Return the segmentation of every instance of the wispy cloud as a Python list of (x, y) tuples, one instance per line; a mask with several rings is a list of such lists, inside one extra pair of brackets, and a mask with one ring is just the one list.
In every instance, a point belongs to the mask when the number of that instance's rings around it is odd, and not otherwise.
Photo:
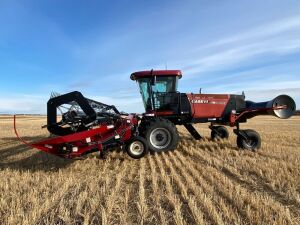
[(139, 112), (140, 113), (144, 111), (141, 97), (120, 98), (116, 98), (103, 96), (92, 96), (91, 98), (109, 105), (114, 105), (119, 109), (117, 110), (122, 111), (130, 113), (135, 113)]
[[(30, 95), (9, 95), (11, 96), (0, 97), (0, 114), (11, 113), (11, 114), (20, 113), (28, 114), (32, 113), (37, 114), (46, 114), (47, 110), (47, 102), (50, 98), (48, 96)], [(127, 113), (134, 112), (143, 112), (143, 106), (141, 98), (136, 97), (120, 98), (116, 98), (104, 96), (90, 96), (86, 95), (85, 97), (107, 104), (111, 105), (115, 105), (120, 111), (129, 112)]]
[(227, 37), (205, 45), (198, 49), (212, 47), (226, 45), (233, 43), (241, 42), (246, 41), (257, 39), (262, 40), (260, 39), (265, 39), (269, 37), (274, 37), (272, 36), (283, 34), (287, 34), (287, 32), (292, 31), (298, 30), (300, 26), (300, 16), (296, 15), (298, 16), (287, 17), (289, 18), (283, 18), (274, 22), (267, 23), (251, 29), (248, 28), (246, 31), (239, 33), (229, 37)]
[(200, 47), (199, 47), (197, 51), (192, 51), (190, 57), (184, 61), (176, 62), (177, 65), (182, 64), (182, 68), (187, 75), (193, 75), (190, 78), (196, 75), (200, 75), (208, 71), (213, 71), (225, 69), (234, 66), (238, 67), (240, 63), (244, 62), (247, 60), (255, 61), (257, 57), (265, 56), (265, 59), (272, 58), (278, 56), (299, 52), (300, 48), (300, 17), (297, 16), (268, 24), (252, 29), (248, 32), (239, 33), (230, 37), (224, 38)]
[(28, 95), (9, 95), (11, 96), (0, 97), (0, 113), (26, 113), (45, 114), (47, 110), (46, 108), (47, 98), (42, 96)]
[[(288, 90), (285, 88), (298, 88), (300, 66), (295, 65), (300, 59), (300, 16), (296, 13), (300, 5), (277, 1), (266, 3), (256, 0), (249, 3), (238, 3), (231, 1), (225, 3), (215, 2), (204, 3), (199, 1), (167, 3), (159, 2), (149, 4), (145, 3), (133, 4), (102, 2), (83, 5), (61, 3), (62, 9), (70, 9), (67, 14), (62, 10), (52, 10), (53, 3), (47, 2), (35, 3), (30, 1), (26, 4), (15, 1), (7, 1), (0, 9), (0, 74), (1, 78), (0, 91), (0, 111), (21, 112), (45, 112), (49, 92), (54, 91), (61, 93), (78, 90), (88, 97), (110, 104), (114, 104), (124, 111), (144, 111), (137, 85), (129, 79), (130, 72), (149, 69), (164, 69), (167, 61), (168, 69), (183, 69), (184, 76), (179, 85), (180, 89), (185, 92), (198, 91), (200, 87), (216, 93), (227, 93), (256, 90), (273, 89)], [(40, 93), (42, 97), (21, 95), (23, 93)], [(17, 81), (12, 82), (11, 77), (18, 77)], [(112, 7), (114, 11), (106, 11)]]
[(285, 88), (283, 89), (274, 89), (256, 90), (250, 90), (245, 92), (246, 96), (247, 99), (253, 101), (253, 100), (257, 102), (264, 101), (268, 101), (273, 99), (277, 96), (283, 94), (287, 94), (292, 97), (295, 101), (296, 102), (296, 106), (299, 110), (300, 92), (300, 88)]

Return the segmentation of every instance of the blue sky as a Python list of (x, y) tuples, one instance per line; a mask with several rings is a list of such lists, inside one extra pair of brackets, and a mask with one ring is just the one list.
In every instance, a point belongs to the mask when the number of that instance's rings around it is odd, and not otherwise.
[(294, 98), (299, 108), (300, 98), (300, 0), (290, 0), (282, 1), (272, 0), (260, 1), (256, 0), (246, 1), (219, 0), (177, 1), (107, 1), (60, 1), (0, 0), (0, 113), (45, 113), (47, 100), (52, 91), (63, 93), (75, 90), (81, 91), (85, 96), (110, 104), (115, 104), (119, 109), (129, 112), (143, 112), (143, 107), (136, 83), (128, 78), (133, 71), (153, 69), (181, 69), (184, 75), (179, 84), (179, 91), (197, 93), (201, 87), (204, 93), (238, 93), (245, 92), (247, 98), (256, 101), (269, 100), (279, 94), (286, 93)]

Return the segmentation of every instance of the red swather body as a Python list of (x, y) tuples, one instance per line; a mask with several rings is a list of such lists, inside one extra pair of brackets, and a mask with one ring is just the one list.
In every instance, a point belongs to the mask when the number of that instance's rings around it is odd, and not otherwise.
[[(253, 130), (240, 130), (240, 124), (257, 115), (270, 114), (285, 119), (293, 115), (296, 105), (292, 98), (286, 95), (281, 95), (270, 101), (257, 103), (245, 100), (245, 95), (227, 94), (179, 93), (177, 89), (178, 80), (183, 76), (180, 70), (152, 70), (132, 73), (130, 78), (136, 81), (139, 85), (145, 109), (145, 113), (141, 115), (120, 113), (114, 106), (101, 103), (84, 97), (81, 93), (76, 91), (61, 95), (53, 95), (47, 104), (47, 127), (50, 133), (59, 136), (28, 145), (46, 152), (68, 158), (78, 157), (94, 151), (104, 152), (103, 151), (116, 146), (125, 146), (128, 154), (134, 158), (139, 158), (145, 155), (148, 149), (155, 152), (161, 152), (177, 148), (179, 136), (175, 125), (183, 125), (195, 139), (200, 140), (201, 136), (193, 126), (193, 124), (210, 122), (211, 138), (215, 140), (228, 138), (229, 133), (225, 126), (237, 127), (234, 132), (237, 136), (237, 147), (255, 151), (260, 148), (261, 140), (259, 134)], [(57, 121), (59, 111), (62, 119)]]

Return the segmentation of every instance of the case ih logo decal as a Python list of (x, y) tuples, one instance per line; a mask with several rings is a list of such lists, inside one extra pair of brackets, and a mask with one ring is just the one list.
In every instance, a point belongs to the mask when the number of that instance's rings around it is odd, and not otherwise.
[(226, 103), (227, 102), (219, 101), (212, 101), (200, 99), (193, 99), (192, 98), (191, 103), (195, 104), (193, 103), (200, 104), (220, 104), (225, 105)]
[(195, 103), (206, 104), (210, 102), (207, 100), (197, 99), (193, 99), (192, 98), (191, 103)]

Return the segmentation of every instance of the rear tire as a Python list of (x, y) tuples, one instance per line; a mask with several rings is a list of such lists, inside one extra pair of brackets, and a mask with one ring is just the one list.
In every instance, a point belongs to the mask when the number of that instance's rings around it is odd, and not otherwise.
[(238, 133), (237, 140), (237, 146), (240, 148), (249, 150), (253, 151), (257, 151), (261, 146), (261, 140), (260, 136), (256, 131), (249, 129), (248, 130), (244, 130), (241, 132), (244, 132), (246, 134), (247, 138), (239, 134)]
[(126, 150), (129, 156), (135, 159), (139, 159), (146, 155), (148, 151), (148, 148), (147, 141), (142, 137), (137, 136), (128, 141), (127, 145), (126, 146)]
[(177, 147), (179, 139), (178, 131), (177, 130), (175, 125), (170, 121), (166, 119), (161, 118), (157, 118), (157, 119), (150, 120), (144, 128), (144, 132), (143, 133), (148, 145), (150, 150), (154, 152), (164, 152), (169, 150), (173, 150)]
[(226, 127), (222, 126), (215, 126), (217, 127), (213, 127), (211, 131), (211, 139), (214, 140), (228, 139), (229, 135), (228, 129)]

